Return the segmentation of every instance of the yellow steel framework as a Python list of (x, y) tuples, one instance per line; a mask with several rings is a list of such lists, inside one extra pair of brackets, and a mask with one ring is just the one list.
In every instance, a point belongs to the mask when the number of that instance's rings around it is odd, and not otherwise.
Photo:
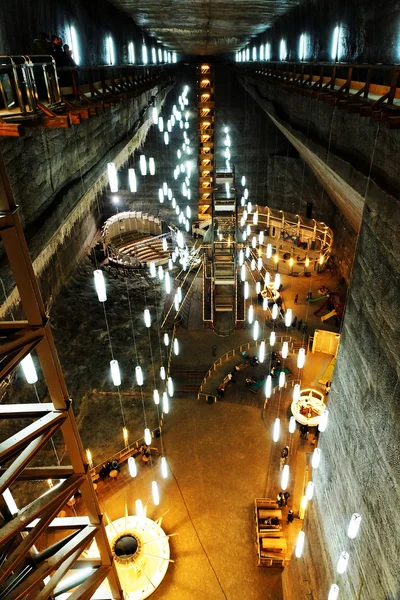
[(203, 219), (210, 218), (211, 214), (213, 181), (214, 177), (214, 79), (212, 69), (209, 64), (201, 64), (198, 68), (197, 86), (198, 106), (198, 127), (199, 143), (198, 147), (199, 189), (198, 218)]
[[(18, 431), (0, 443), (0, 511), (1, 515), (0, 542), (1, 567), (0, 572), (0, 597), (9, 600), (46, 600), (53, 597), (55, 588), (65, 585), (71, 600), (89, 600), (104, 579), (108, 578), (111, 593), (109, 597), (118, 600), (124, 598), (122, 592), (106, 534), (98, 501), (93, 486), (49, 324), (30, 258), (19, 215), (7, 176), (3, 160), (0, 154), (0, 234), (19, 293), (25, 319), (0, 323), (0, 382), (34, 349), (38, 357), (51, 402), (22, 404), (0, 404), (0, 419), (9, 419)], [(10, 488), (18, 481), (54, 480), (61, 480), (45, 493), (34, 497), (26, 506), (19, 508), (13, 503)], [(55, 466), (29, 466), (34, 458), (37, 465), (46, 463), (46, 453), (41, 451), (57, 432), (62, 432), (68, 464)], [(58, 518), (58, 513), (79, 488), (87, 516), (82, 517)], [(99, 560), (87, 561), (81, 555), (94, 538), (98, 542)], [(74, 568), (75, 579), (73, 587), (65, 583), (65, 576)], [(84, 567), (81, 577), (78, 569)]]

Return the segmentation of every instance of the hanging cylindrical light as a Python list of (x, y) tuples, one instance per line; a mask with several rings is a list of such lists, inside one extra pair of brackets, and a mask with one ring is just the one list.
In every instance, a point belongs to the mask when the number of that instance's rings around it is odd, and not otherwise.
[(270, 334), (270, 344), (272, 347), (275, 343), (276, 339), (276, 335), (275, 331), (272, 331)]
[(357, 513), (353, 513), (350, 520), (347, 532), (348, 537), (351, 539), (355, 539), (358, 534), (361, 523), (361, 515)]
[(253, 215), (253, 224), (256, 225), (258, 224), (258, 211), (256, 211)]
[(330, 410), (326, 409), (322, 412), (321, 418), (319, 423), (318, 428), (320, 432), (324, 432), (326, 429), (328, 423), (329, 411)]
[(114, 193), (118, 192), (118, 180), (116, 167), (114, 163), (108, 163), (107, 166), (108, 176), (110, 188), (110, 192)]
[(152, 437), (151, 432), (149, 428), (145, 428), (144, 433), (144, 440), (146, 445), (150, 446), (152, 441)]
[(261, 231), (259, 233), (259, 245), (262, 245), (264, 241), (264, 233), (265, 232)]
[(167, 131), (170, 132), (172, 131), (172, 125), (170, 120), (168, 120), (167, 123)]
[(302, 556), (304, 548), (305, 536), (305, 535), (304, 531), (300, 531), (298, 535), (295, 547), (295, 555), (298, 559)]
[(310, 261), (311, 260), (307, 257), (306, 256), (305, 263), (305, 267), (309, 267)]
[(155, 405), (159, 405), (160, 401), (160, 398), (159, 393), (157, 389), (156, 389), (154, 390), (153, 391), (153, 397)]
[(304, 348), (300, 348), (298, 354), (297, 363), (297, 367), (299, 368), (303, 368), (305, 363), (305, 350)]
[(259, 362), (262, 363), (264, 362), (265, 358), (265, 340), (261, 341), (259, 351)]
[(158, 112), (156, 107), (153, 107), (152, 110), (152, 114), (153, 124), (157, 124), (158, 122)]
[(167, 271), (165, 274), (165, 288), (166, 294), (170, 294), (171, 290), (171, 285), (169, 272)]
[(168, 476), (168, 469), (167, 462), (165, 457), (162, 457), (161, 460), (161, 474), (164, 479), (166, 479)]
[(313, 481), (309, 481), (306, 487), (306, 490), (305, 495), (308, 501), (309, 501), (313, 498), (314, 490), (314, 483)]
[(259, 333), (259, 324), (257, 319), (254, 323), (253, 330), (253, 339), (256, 341), (258, 339)]
[(283, 343), (281, 352), (282, 358), (286, 359), (288, 355), (288, 348), (289, 350), (288, 342), (286, 341), (284, 342)]
[(261, 284), (258, 280), (258, 282), (256, 282), (256, 294), (260, 294), (261, 290)]
[(147, 168), (146, 159), (145, 155), (140, 155), (139, 161), (139, 165), (140, 171), (142, 176), (146, 176), (147, 172)]
[(263, 266), (263, 261), (261, 257), (258, 257), (257, 263), (257, 267), (258, 271), (262, 271), (261, 270)]
[(177, 338), (175, 336), (174, 340), (173, 345), (174, 354), (177, 355), (179, 354), (179, 343)]
[(164, 124), (163, 117), (160, 116), (158, 120), (158, 127), (160, 132), (163, 132), (164, 130)]
[(321, 451), (319, 448), (315, 448), (313, 452), (312, 459), (312, 468), (314, 469), (318, 469), (320, 463), (321, 455)]
[(137, 191), (137, 183), (135, 171), (134, 169), (129, 169), (128, 172), (128, 176), (130, 189), (131, 193), (136, 193)]
[(246, 258), (249, 258), (250, 254), (250, 247), (248, 246), (246, 246), (245, 250), (245, 254)]
[(266, 256), (268, 259), (271, 258), (272, 254), (272, 246), (269, 242), (269, 244), (267, 244)]
[(241, 185), (244, 187), (246, 183), (246, 179), (244, 175), (243, 175), (241, 179)]
[(249, 284), (246, 280), (244, 283), (244, 298), (247, 299), (248, 299), (249, 295)]
[(280, 284), (280, 274), (278, 273), (276, 273), (274, 280), (274, 288), (277, 292), (279, 290)]
[(266, 272), (264, 278), (264, 284), (265, 286), (269, 286), (270, 282), (270, 273), (268, 272)]
[(174, 306), (176, 311), (180, 310), (179, 309), (179, 298), (177, 294), (175, 294), (174, 299)]
[(340, 555), (338, 560), (336, 569), (338, 574), (344, 574), (347, 569), (348, 564), (349, 560), (349, 553), (345, 551), (341, 551)]
[(246, 188), (245, 187), (243, 194), (245, 199), (247, 200), (247, 199), (249, 195), (248, 189)]
[(99, 302), (105, 302), (107, 299), (106, 288), (103, 273), (101, 270), (98, 269), (94, 271), (94, 279), (95, 287)]
[(143, 374), (142, 370), (140, 366), (136, 366), (135, 370), (135, 374), (137, 385), (142, 386), (143, 384)]
[(152, 496), (153, 502), (155, 506), (158, 506), (160, 502), (159, 492), (158, 485), (156, 481), (152, 481)]
[(251, 304), (248, 309), (248, 320), (249, 324), (252, 324), (254, 319), (254, 308), (252, 304)]
[(169, 258), (168, 261), (168, 269), (171, 270), (172, 270), (173, 266), (173, 263), (172, 258)]
[(164, 134), (164, 141), (165, 145), (168, 145), (169, 143), (169, 135), (167, 131), (165, 131)]
[(244, 263), (244, 253), (242, 248), (239, 252), (239, 266), (242, 266)]
[(164, 237), (162, 241), (163, 252), (164, 251), (165, 253), (168, 249), (168, 243), (166, 237)]
[(163, 400), (162, 406), (163, 410), (163, 412), (166, 414), (170, 413), (169, 412), (169, 398), (167, 393), (165, 391), (162, 398)]
[(184, 246), (184, 239), (183, 235), (181, 231), (178, 231), (177, 236), (177, 243), (179, 248), (183, 248)]
[(292, 434), (295, 432), (296, 428), (296, 420), (294, 416), (291, 416), (289, 422), (289, 433)]
[(299, 400), (300, 396), (300, 384), (295, 384), (293, 391), (293, 401), (296, 402)]
[(273, 433), (273, 441), (277, 443), (280, 437), (280, 418), (276, 418), (274, 422)]
[(272, 309), (272, 319), (276, 319), (278, 315), (278, 305), (275, 303), (274, 302)]
[(269, 298), (265, 297), (264, 296), (262, 305), (263, 311), (266, 311), (268, 308), (268, 299)]
[(132, 457), (134, 456), (130, 456), (128, 459), (128, 467), (129, 473), (132, 478), (135, 478), (137, 475), (137, 466), (134, 458)]
[(86, 457), (90, 468), (93, 468), (93, 460), (92, 455), (90, 449), (86, 449)]
[(328, 600), (337, 600), (339, 595), (339, 586), (336, 584), (332, 584), (330, 588), (328, 596)]
[(241, 280), (244, 281), (246, 280), (246, 267), (244, 263), (241, 267)]
[(169, 337), (168, 333), (164, 333), (163, 339), (165, 346), (168, 346), (169, 344)]
[(284, 492), (287, 489), (289, 480), (289, 465), (285, 464), (281, 472), (281, 488)]
[(149, 160), (149, 170), (151, 176), (155, 175), (155, 161), (153, 157), (150, 157)]
[(251, 270), (254, 271), (256, 267), (256, 263), (254, 257), (251, 261)]
[(168, 393), (170, 397), (172, 397), (174, 392), (174, 388), (172, 378), (170, 377), (168, 377), (167, 384)]
[(162, 188), (159, 188), (158, 193), (159, 198), (159, 202), (162, 203), (164, 202), (164, 196)]
[(111, 375), (112, 376), (113, 384), (117, 387), (121, 385), (121, 378), (119, 366), (118, 361), (114, 359), (110, 361)]
[(32, 384), (36, 383), (38, 380), (38, 378), (31, 354), (28, 354), (25, 358), (21, 360), (21, 365), (24, 375), (26, 379), (27, 383)]
[(165, 368), (166, 367), (162, 366), (160, 368), (160, 378), (163, 380), (165, 380), (166, 376), (166, 373)]
[(164, 271), (162, 266), (160, 265), (159, 264), (158, 271), (158, 277), (160, 281), (163, 281), (164, 277)]
[(279, 375), (279, 387), (282, 388), (285, 386), (285, 377), (286, 379), (285, 372), (283, 371), (281, 371)]
[(265, 394), (266, 398), (270, 398), (271, 397), (272, 389), (272, 379), (271, 375), (268, 375), (266, 381), (265, 390)]
[[(145, 325), (148, 329), (151, 325), (151, 315), (149, 309), (145, 309), (144, 312), (144, 319)], [(169, 275), (168, 272), (167, 274)]]
[(286, 312), (285, 315), (285, 326), (289, 328), (292, 322), (292, 309), (289, 308)]
[(257, 245), (257, 238), (258, 237), (254, 236), (252, 238), (252, 248), (255, 249)]
[(150, 266), (149, 264), (150, 271), (150, 275), (151, 277), (155, 277), (156, 275), (156, 266), (154, 261), (150, 261)]

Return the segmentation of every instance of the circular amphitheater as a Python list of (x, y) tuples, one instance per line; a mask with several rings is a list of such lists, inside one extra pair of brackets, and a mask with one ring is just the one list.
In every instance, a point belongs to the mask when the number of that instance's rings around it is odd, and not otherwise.
[(157, 266), (168, 263), (172, 249), (172, 230), (167, 233), (162, 233), (162, 221), (157, 217), (137, 211), (126, 211), (117, 214), (108, 219), (102, 227), (102, 239), (104, 250), (110, 265), (137, 268), (146, 267), (152, 260)]

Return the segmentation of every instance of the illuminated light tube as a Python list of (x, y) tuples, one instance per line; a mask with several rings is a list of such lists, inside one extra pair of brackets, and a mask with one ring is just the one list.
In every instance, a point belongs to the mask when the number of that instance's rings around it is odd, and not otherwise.
[(272, 389), (272, 377), (269, 375), (268, 374), (266, 381), (265, 390), (265, 394), (266, 398), (270, 398), (271, 397)]
[(295, 384), (293, 391), (293, 401), (296, 402), (299, 400), (300, 396), (300, 384)]
[(135, 478), (137, 475), (137, 466), (135, 460), (131, 455), (128, 459), (128, 467), (129, 473), (132, 478)]
[(152, 110), (152, 114), (153, 124), (158, 124), (158, 112), (156, 107), (153, 107)]
[(31, 354), (28, 354), (25, 358), (21, 360), (21, 365), (24, 375), (26, 379), (27, 383), (32, 384), (36, 383), (38, 380), (38, 378)]
[(281, 371), (279, 375), (279, 387), (282, 388), (285, 386), (285, 381), (286, 377), (285, 376), (285, 372), (283, 371)]
[(126, 427), (123, 427), (123, 437), (124, 441), (128, 446), (128, 431)]
[(189, 220), (191, 217), (191, 209), (188, 205), (186, 208), (186, 215)]
[(169, 337), (168, 333), (164, 333), (163, 339), (165, 346), (168, 346), (169, 344)]
[(315, 448), (313, 452), (312, 459), (312, 468), (317, 470), (320, 464), (321, 456), (321, 451), (319, 448)]
[(273, 330), (270, 334), (270, 344), (272, 347), (275, 343), (276, 339), (276, 334)]
[(179, 343), (177, 338), (175, 336), (174, 340), (173, 345), (174, 354), (177, 355), (179, 354)]
[(244, 190), (243, 196), (244, 195), (245, 200), (247, 200), (249, 195), (248, 189), (246, 187)]
[(169, 412), (169, 400), (168, 395), (165, 391), (163, 394), (163, 412), (166, 414), (170, 413)]
[(168, 192), (168, 184), (165, 182), (163, 182), (162, 189), (164, 196), (167, 196)]
[(347, 532), (347, 536), (351, 539), (355, 539), (357, 537), (361, 523), (361, 515), (357, 513), (353, 513), (350, 520)]
[(296, 420), (294, 416), (291, 416), (289, 422), (289, 433), (292, 434), (295, 432), (296, 428)]
[(259, 335), (259, 324), (257, 319), (254, 323), (253, 330), (253, 339), (256, 341), (258, 339)]
[(184, 246), (184, 240), (183, 235), (181, 231), (178, 231), (177, 236), (177, 243), (179, 248), (183, 248)]
[(249, 324), (252, 324), (254, 319), (254, 308), (252, 304), (249, 306), (248, 313), (248, 320)]
[(314, 492), (314, 483), (313, 481), (309, 481), (307, 485), (305, 495), (308, 501), (312, 500)]
[(151, 176), (155, 175), (155, 161), (153, 157), (150, 157), (149, 160), (149, 172)]
[(259, 233), (259, 244), (262, 245), (264, 241), (264, 233), (265, 232), (261, 231)]
[(273, 440), (274, 442), (278, 442), (280, 437), (280, 419), (278, 418), (276, 418), (274, 422), (273, 433)]
[(256, 282), (256, 293), (259, 294), (260, 294), (261, 290), (261, 284), (258, 280), (258, 282)]
[(251, 270), (254, 271), (256, 267), (256, 264), (255, 259), (252, 259), (251, 262)]
[(248, 224), (246, 228), (246, 232), (247, 236), (250, 236), (251, 230), (251, 226)]
[(297, 360), (297, 367), (299, 368), (303, 368), (305, 363), (305, 349), (300, 347)]
[(306, 256), (305, 263), (305, 267), (308, 267), (310, 263), (310, 259), (307, 257)]
[(94, 278), (95, 286), (99, 302), (104, 302), (108, 299), (107, 298), (105, 283), (103, 273), (101, 270), (95, 270), (94, 273)]
[(322, 414), (321, 417), (318, 427), (318, 428), (320, 432), (324, 432), (326, 430), (328, 423), (329, 414), (329, 410), (327, 409), (325, 409)]
[(289, 308), (286, 312), (285, 317), (285, 326), (289, 328), (292, 322), (292, 309)]
[(171, 285), (169, 272), (166, 272), (165, 275), (165, 288), (166, 294), (170, 294), (171, 290)]
[(108, 163), (107, 166), (108, 175), (110, 190), (113, 193), (118, 192), (118, 180), (117, 171), (114, 163)]
[(160, 401), (160, 398), (158, 390), (155, 389), (153, 392), (153, 398), (155, 405), (159, 405)]
[(178, 286), (177, 291), (177, 295), (179, 302), (182, 302), (182, 290), (181, 286)]
[(280, 278), (280, 274), (278, 273), (276, 273), (274, 280), (274, 289), (277, 291), (279, 288), (281, 283)]
[(259, 354), (259, 362), (262, 363), (264, 362), (265, 358), (265, 341), (263, 340), (260, 345)]
[(147, 172), (147, 166), (146, 159), (145, 155), (140, 155), (139, 162), (140, 171), (142, 176), (146, 176)]
[(289, 480), (289, 465), (285, 464), (281, 472), (281, 488), (284, 492), (287, 489)]
[(161, 459), (161, 474), (164, 479), (166, 479), (168, 476), (168, 468), (167, 464), (166, 459), (167, 458), (163, 457)]
[(262, 307), (265, 312), (268, 308), (268, 298), (263, 298), (263, 302)]
[(158, 271), (158, 277), (160, 281), (163, 281), (164, 277), (164, 271), (162, 266), (160, 265), (159, 264)]
[(164, 202), (164, 196), (163, 189), (161, 188), (159, 188), (158, 194), (159, 198), (159, 202), (162, 203)]
[(272, 308), (272, 319), (276, 319), (278, 315), (278, 306), (275, 302)]
[(269, 244), (267, 244), (266, 256), (267, 258), (271, 258), (272, 254), (272, 246), (269, 242)]
[(113, 383), (117, 387), (121, 385), (121, 378), (119, 366), (118, 361), (114, 359), (110, 361), (111, 375)]
[(178, 294), (175, 294), (174, 299), (174, 306), (176, 311), (180, 310), (179, 309), (179, 299), (177, 295)]
[(145, 428), (144, 433), (144, 440), (146, 445), (150, 446), (152, 441), (152, 437), (151, 432), (149, 428)]
[(261, 271), (263, 266), (263, 261), (261, 257), (259, 257), (257, 261), (257, 267), (258, 271)]
[(149, 309), (145, 309), (144, 312), (144, 319), (145, 325), (148, 329), (151, 325), (151, 315)]
[(266, 272), (265, 274), (264, 281), (264, 285), (267, 286), (270, 284), (270, 276), (269, 272)]
[(247, 208), (248, 214), (251, 214), (252, 210), (252, 204), (250, 200), (247, 204)]
[[(258, 212), (255, 212), (253, 215), (253, 224), (256, 225), (258, 224)], [(251, 212), (250, 210), (249, 212)]]
[(135, 374), (137, 385), (142, 386), (143, 384), (143, 374), (142, 370), (140, 366), (136, 366), (135, 370)]
[(246, 179), (244, 175), (243, 175), (241, 179), (241, 185), (244, 187), (246, 184)]
[(160, 116), (158, 120), (158, 127), (160, 132), (162, 133), (164, 130), (164, 124), (163, 117)]
[(172, 397), (174, 392), (174, 388), (172, 378), (170, 377), (168, 377), (167, 384), (168, 393), (170, 397)]
[(128, 172), (129, 184), (131, 193), (136, 193), (137, 191), (137, 183), (135, 171), (134, 169), (129, 169)]
[(338, 574), (344, 574), (347, 569), (348, 564), (349, 560), (349, 553), (343, 550), (340, 554), (337, 564), (336, 569)]
[(156, 481), (152, 481), (152, 496), (153, 502), (155, 506), (158, 506), (160, 502), (160, 499), (158, 485)]
[(249, 295), (249, 284), (246, 280), (244, 283), (244, 298), (247, 299), (248, 299)]
[(170, 120), (168, 120), (167, 123), (167, 130), (170, 134), (172, 131), (172, 125)]
[(298, 535), (295, 547), (295, 556), (300, 559), (303, 553), (305, 540), (305, 535), (304, 531), (300, 531)]
[(281, 353), (283, 359), (287, 358), (288, 354), (288, 351), (289, 347), (288, 346), (288, 342), (284, 341), (286, 342), (283, 342)]
[(168, 243), (166, 237), (164, 237), (162, 241), (162, 247), (164, 252), (166, 252), (168, 249)]
[(154, 278), (155, 276), (156, 278), (156, 266), (154, 261), (151, 261), (150, 264), (150, 276)]
[(339, 586), (336, 584), (332, 584), (330, 588), (328, 596), (328, 600), (337, 600), (339, 595)]
[(244, 263), (244, 253), (242, 248), (239, 253), (239, 264), (241, 267)]

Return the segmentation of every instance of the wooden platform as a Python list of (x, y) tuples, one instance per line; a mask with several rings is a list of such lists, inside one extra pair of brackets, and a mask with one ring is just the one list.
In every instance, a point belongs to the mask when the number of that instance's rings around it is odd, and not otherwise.
[[(287, 546), (287, 542), (282, 532), (282, 511), (279, 509), (275, 500), (266, 498), (261, 499), (255, 498), (255, 511), (256, 531), (258, 562), (258, 566), (272, 567), (274, 568), (285, 567), (289, 560)], [(279, 520), (279, 524), (271, 524), (267, 522), (270, 517), (274, 517)]]

